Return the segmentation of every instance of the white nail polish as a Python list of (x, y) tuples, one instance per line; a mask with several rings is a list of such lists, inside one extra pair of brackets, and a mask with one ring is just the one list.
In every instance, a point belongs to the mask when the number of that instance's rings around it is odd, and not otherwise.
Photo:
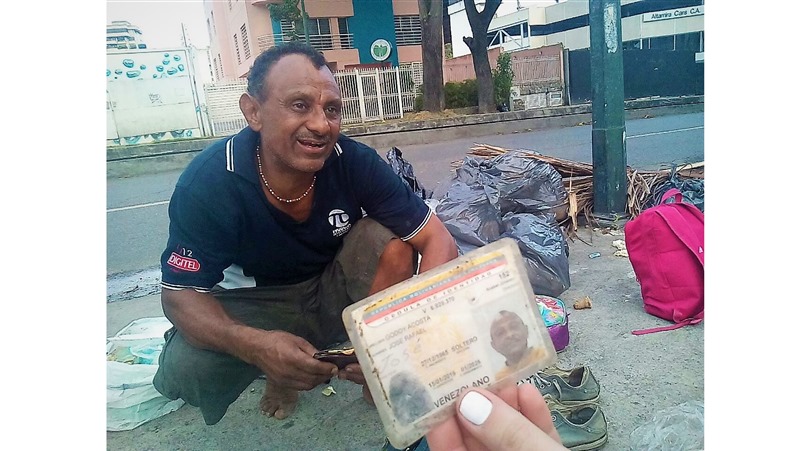
[(461, 402), (459, 409), (460, 412), (467, 420), (476, 425), (482, 425), (489, 416), (492, 410), (492, 405), (491, 401), (479, 393), (474, 391), (473, 391), (466, 394)]

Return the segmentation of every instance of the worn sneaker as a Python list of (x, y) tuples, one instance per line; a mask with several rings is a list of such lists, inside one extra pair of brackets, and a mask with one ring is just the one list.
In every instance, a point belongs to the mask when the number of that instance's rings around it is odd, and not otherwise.
[(572, 405), (587, 402), (596, 402), (599, 398), (600, 386), (588, 366), (580, 366), (569, 370), (564, 370), (557, 367), (546, 368), (533, 376), (529, 379), (539, 390), (546, 400), (553, 399), (565, 405)]
[(551, 418), (564, 446), (573, 451), (585, 451), (597, 449), (604, 445), (608, 441), (607, 421), (599, 405), (595, 403), (585, 403), (577, 406), (567, 407), (554, 402), (549, 404), (550, 408)]
[(410, 445), (402, 449), (395, 448), (389, 441), (387, 437), (381, 451), (431, 451), (427, 443), (426, 437), (423, 437), (418, 440)]

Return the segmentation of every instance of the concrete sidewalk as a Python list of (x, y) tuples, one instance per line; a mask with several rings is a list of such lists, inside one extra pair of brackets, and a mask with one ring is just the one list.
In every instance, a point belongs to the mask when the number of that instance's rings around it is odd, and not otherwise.
[[(630, 331), (671, 324), (644, 312), (640, 290), (628, 258), (615, 256), (612, 241), (625, 238), (605, 230), (583, 228), (578, 231), (579, 239), (569, 243), (571, 287), (559, 297), (567, 304), (569, 315), (570, 344), (559, 356), (558, 366), (569, 368), (580, 365), (589, 365), (601, 385), (600, 402), (608, 422), (609, 439), (604, 451), (630, 450), (630, 434), (637, 426), (650, 421), (657, 412), (688, 401), (704, 401), (704, 324), (649, 335), (633, 336)], [(362, 400), (360, 387), (348, 382), (331, 381), (337, 394), (327, 397), (322, 394), (323, 386), (301, 393), (299, 405), (293, 416), (282, 421), (260, 415), (258, 404), (264, 388), (264, 380), (255, 380), (230, 407), (225, 417), (215, 426), (206, 426), (198, 409), (188, 405), (130, 431), (107, 432), (107, 449), (120, 451), (135, 450), (380, 450), (386, 437), (376, 411)], [(136, 318), (163, 315), (158, 294), (130, 300), (107, 304), (108, 337)], [(591, 309), (573, 310), (573, 302), (588, 295), (594, 304)], [(588, 258), (593, 251), (602, 254), (597, 258)]]

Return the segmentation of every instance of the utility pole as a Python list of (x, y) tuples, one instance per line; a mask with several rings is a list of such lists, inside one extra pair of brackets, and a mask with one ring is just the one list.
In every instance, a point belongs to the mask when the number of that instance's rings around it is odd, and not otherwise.
[(181, 39), (183, 47), (188, 47), (187, 39), (186, 34), (185, 25), (182, 21), (181, 26), (181, 33), (182, 31)]
[(590, 48), (592, 99), (592, 145), (593, 167), (594, 215), (599, 222), (619, 225), (619, 221), (626, 219), (627, 185), (626, 138), (624, 112), (623, 62), (621, 32), (620, 0), (589, 0)]
[(306, 19), (307, 15), (305, 7), (305, 0), (301, 0), (300, 2), (301, 4), (301, 8), (302, 20), (304, 31), (305, 43), (310, 46), (310, 43), (308, 31), (308, 24)]
[(200, 101), (199, 90), (197, 86), (196, 69), (195, 65), (196, 63), (195, 55), (193, 51), (193, 47), (189, 44), (186, 34), (185, 24), (181, 22), (182, 36), (182, 43), (187, 52), (188, 61), (187, 62), (187, 70), (189, 77), (191, 86), (193, 101), (195, 105), (195, 111), (200, 131), (202, 136), (207, 136), (202, 110), (203, 106)]

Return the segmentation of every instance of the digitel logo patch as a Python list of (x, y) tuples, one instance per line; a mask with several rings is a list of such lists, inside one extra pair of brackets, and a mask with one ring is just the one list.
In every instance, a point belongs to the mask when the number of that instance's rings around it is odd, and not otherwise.
[(170, 256), (167, 263), (171, 266), (177, 269), (190, 272), (198, 272), (200, 269), (200, 265), (199, 261), (193, 258), (189, 258), (181, 256), (177, 253), (173, 252)]

